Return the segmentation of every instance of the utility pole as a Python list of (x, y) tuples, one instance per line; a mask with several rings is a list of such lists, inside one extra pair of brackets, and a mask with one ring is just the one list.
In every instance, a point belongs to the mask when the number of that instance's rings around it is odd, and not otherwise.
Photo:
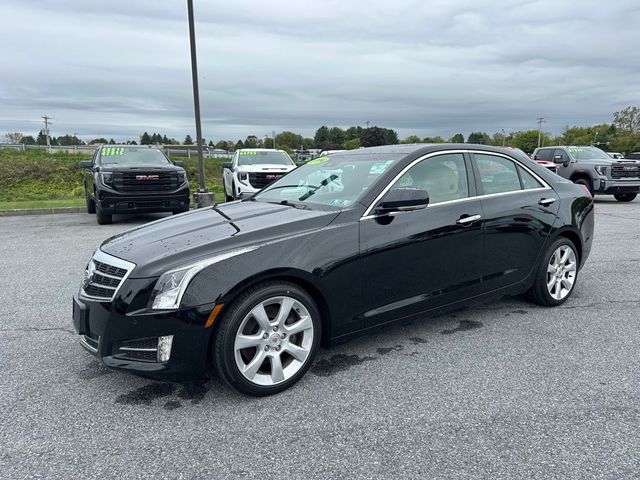
[(195, 206), (197, 208), (213, 205), (214, 199), (213, 194), (207, 191), (205, 181), (205, 176), (202, 141), (199, 95), (197, 66), (196, 47), (194, 19), (193, 4), (193, 0), (187, 0), (189, 31), (193, 89), (195, 121), (196, 125), (196, 134), (200, 189), (194, 194)]
[(538, 128), (538, 148), (542, 147), (541, 146), (541, 128), (543, 123), (546, 123), (546, 121), (544, 117), (539, 117), (537, 118)]
[(276, 134), (275, 129), (273, 132), (272, 130), (273, 138), (273, 149), (276, 149)]
[(505, 128), (501, 129), (502, 135), (502, 145), (504, 148), (505, 144), (505, 141), (506, 137), (505, 133), (505, 129), (503, 129)]
[(366, 122), (366, 127), (368, 130), (370, 122), (368, 119)]
[(49, 134), (49, 120), (51, 120), (51, 117), (49, 117), (45, 114), (46, 115), (42, 117), (40, 117), (44, 119), (45, 127), (46, 144), (49, 152), (51, 151), (50, 139)]

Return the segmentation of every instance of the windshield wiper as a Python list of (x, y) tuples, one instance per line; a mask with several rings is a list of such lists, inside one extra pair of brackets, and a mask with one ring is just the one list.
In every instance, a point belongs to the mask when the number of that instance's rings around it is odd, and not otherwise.
[(288, 200), (280, 200), (282, 201), (274, 202), (266, 202), (269, 203), (276, 204), (294, 207), (295, 208), (307, 210), (311, 210), (310, 207), (304, 204), (298, 203), (293, 203)]
[(334, 174), (332, 174), (332, 175), (326, 178), (321, 181), (319, 186), (315, 186), (309, 189), (307, 193), (303, 194), (299, 199), (301, 201), (307, 200), (310, 196), (314, 195), (317, 190), (327, 185), (338, 178), (338, 175)]

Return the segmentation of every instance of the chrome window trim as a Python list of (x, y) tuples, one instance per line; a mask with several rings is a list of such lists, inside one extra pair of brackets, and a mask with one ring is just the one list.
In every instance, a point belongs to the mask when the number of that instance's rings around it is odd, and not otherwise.
[(359, 221), (375, 218), (382, 216), (394, 216), (399, 213), (412, 213), (410, 212), (393, 212), (389, 214), (370, 214), (375, 206), (380, 200), (390, 189), (400, 177), (416, 164), (428, 158), (442, 155), (458, 153), (479, 154), (484, 154), (502, 157), (513, 162), (524, 169), (543, 185), (543, 187), (532, 189), (524, 189), (492, 194), (484, 194), (427, 205), (427, 209), (454, 203), (459, 203), (473, 200), (503, 196), (536, 191), (551, 190), (550, 185), (543, 179), (528, 167), (518, 160), (505, 154), (495, 152), (479, 150), (450, 150), (429, 153), (413, 161), (398, 173), (381, 192), (367, 208)]
[[(115, 290), (110, 298), (104, 297), (97, 297), (86, 294), (83, 285), (80, 289), (80, 294), (85, 298), (98, 301), (107, 302), (113, 301), (124, 283), (136, 266), (136, 264), (105, 253), (98, 248), (94, 253), (94, 254), (90, 261), (92, 262), (95, 260), (108, 265), (127, 270), (127, 273), (123, 276), (117, 288), (103, 286), (104, 289)], [(101, 275), (109, 276), (108, 274), (104, 274), (100, 271), (96, 271)]]

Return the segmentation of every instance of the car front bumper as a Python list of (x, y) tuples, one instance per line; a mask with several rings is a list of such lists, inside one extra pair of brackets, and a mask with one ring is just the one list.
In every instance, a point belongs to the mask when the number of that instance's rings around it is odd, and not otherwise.
[[(168, 312), (152, 312), (146, 309), (131, 313), (120, 312), (117, 303), (92, 301), (77, 295), (73, 298), (73, 323), (82, 346), (108, 367), (128, 371), (149, 378), (168, 381), (203, 381), (209, 376), (208, 349), (212, 328), (204, 328), (214, 304)], [(170, 355), (168, 361), (159, 361), (157, 354), (153, 350), (160, 337), (172, 337)]]
[(636, 179), (625, 180), (619, 179), (606, 179), (603, 178), (594, 180), (594, 193), (601, 194), (617, 194), (640, 193), (640, 180)]
[(172, 211), (185, 210), (189, 208), (190, 200), (190, 192), (188, 187), (178, 191), (167, 193), (124, 194), (120, 194), (110, 190), (101, 191), (97, 203), (100, 209), (106, 214), (146, 213), (155, 212), (167, 212)]

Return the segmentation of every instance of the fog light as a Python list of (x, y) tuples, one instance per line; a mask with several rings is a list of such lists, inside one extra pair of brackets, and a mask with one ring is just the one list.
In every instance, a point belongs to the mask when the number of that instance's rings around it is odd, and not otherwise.
[(173, 338), (173, 334), (168, 336), (162, 336), (158, 338), (157, 355), (157, 361), (162, 363), (167, 362), (170, 358)]

